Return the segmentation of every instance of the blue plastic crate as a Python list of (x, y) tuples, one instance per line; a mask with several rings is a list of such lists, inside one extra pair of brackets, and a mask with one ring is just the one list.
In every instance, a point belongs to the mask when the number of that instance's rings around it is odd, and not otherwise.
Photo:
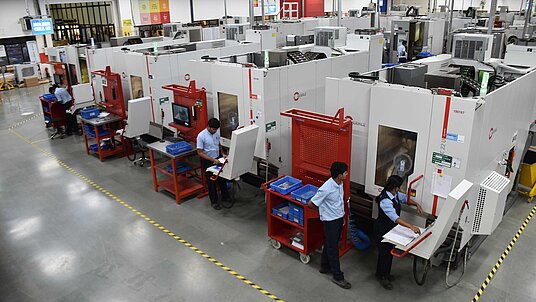
[(272, 213), (286, 220), (289, 214), (289, 210), (288, 203), (282, 203), (277, 206), (273, 208), (272, 209)]
[[(177, 174), (185, 172), (189, 170), (191, 170), (192, 166), (187, 163), (183, 162), (177, 162), (176, 165), (176, 172)], [(170, 164), (166, 166), (166, 170), (170, 173), (172, 174), (173, 173), (173, 169), (171, 164)]]
[(292, 192), (290, 197), (302, 203), (307, 204), (311, 199), (317, 192), (318, 191), (318, 187), (308, 184), (299, 189)]
[(293, 215), (302, 219), (303, 219), (304, 215), (304, 209), (303, 207), (296, 204), (290, 203), (289, 204), (289, 213)]
[(429, 52), (421, 52), (420, 51), (419, 56), (425, 58), (435, 56), (435, 55)]
[(55, 94), (51, 94), (50, 93), (42, 95), (42, 98), (47, 101), (49, 102), (52, 101), (56, 100)]
[[(98, 144), (93, 144), (89, 146), (91, 152), (98, 152)], [(110, 148), (110, 145), (108, 144), (104, 144), (102, 145), (101, 146), (101, 150), (106, 150)]]
[(88, 108), (80, 111), (80, 114), (82, 118), (89, 119), (97, 118), (100, 113), (101, 110), (98, 108)]
[(286, 176), (270, 184), (270, 188), (275, 191), (285, 195), (297, 189), (302, 186), (302, 181), (298, 179), (294, 178), (290, 176)]
[(291, 213), (290, 212), (287, 216), (287, 220), (288, 220), (297, 224), (301, 226), (305, 225), (304, 224), (304, 219), (302, 215), (302, 217), (296, 216)]
[(180, 142), (174, 143), (166, 146), (166, 152), (170, 154), (175, 155), (186, 152), (192, 150), (192, 146), (188, 142), (182, 141)]

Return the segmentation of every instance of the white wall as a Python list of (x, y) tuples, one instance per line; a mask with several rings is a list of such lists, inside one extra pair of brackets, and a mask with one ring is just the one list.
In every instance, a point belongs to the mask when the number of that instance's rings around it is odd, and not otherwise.
[[(370, 0), (341, 0), (341, 4), (342, 2), (341, 9), (343, 13), (348, 12), (349, 9), (357, 9), (361, 10), (363, 6), (364, 7), (367, 7), (370, 2)], [(337, 6), (338, 0), (324, 0), (324, 10), (325, 12), (329, 12), (333, 11), (333, 2), (335, 2), (335, 10), (337, 10)], [(378, 1), (374, 0), (375, 4)]]
[[(18, 23), (20, 18), (27, 15), (25, 1), (19, 0), (0, 0), (0, 38), (13, 37), (18, 36), (31, 35), (31, 31), (27, 32), (22, 31), (21, 25)], [(36, 13), (33, 5), (33, 1), (28, 1), (29, 3), (30, 14), (34, 15)]]

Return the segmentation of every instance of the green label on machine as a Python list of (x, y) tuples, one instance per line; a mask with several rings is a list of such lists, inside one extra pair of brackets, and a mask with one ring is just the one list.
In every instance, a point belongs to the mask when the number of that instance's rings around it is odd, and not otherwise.
[(272, 122), (266, 124), (266, 132), (270, 132), (274, 130), (275, 130), (276, 126), (276, 121), (272, 121)]
[(169, 102), (169, 97), (162, 97), (164, 98), (160, 98), (159, 101), (160, 105), (164, 104), (165, 103)]
[(433, 152), (432, 161), (432, 163), (450, 168), (452, 167), (452, 164), (453, 160), (452, 156), (446, 155), (447, 154), (442, 154), (437, 152)]

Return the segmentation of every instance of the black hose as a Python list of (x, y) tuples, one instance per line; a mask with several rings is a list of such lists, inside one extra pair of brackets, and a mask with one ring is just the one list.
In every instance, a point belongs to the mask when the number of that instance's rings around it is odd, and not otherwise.
[(420, 286), (424, 285), (428, 271), (431, 266), (431, 262), (429, 260), (425, 260), (426, 262), (424, 266), (424, 270), (422, 276), (421, 275), (420, 279), (417, 273), (417, 263), (419, 259), (423, 259), (417, 256), (414, 256), (413, 263), (413, 274), (415, 282)]

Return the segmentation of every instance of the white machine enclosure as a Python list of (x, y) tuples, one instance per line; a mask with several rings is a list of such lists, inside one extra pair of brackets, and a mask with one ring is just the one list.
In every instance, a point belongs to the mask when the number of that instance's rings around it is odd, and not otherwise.
[(524, 46), (518, 45), (510, 44), (506, 46), (506, 51), (504, 60), (505, 64), (513, 66), (532, 67), (536, 67), (536, 46)]
[[(45, 48), (45, 54), (49, 57), (49, 61), (54, 62), (60, 62), (64, 63), (68, 65), (71, 72), (73, 66), (76, 71), (75, 74), (71, 74), (71, 77), (76, 77), (76, 83), (82, 83), (81, 69), (80, 64), (79, 51), (77, 47), (73, 46), (61, 46), (57, 47), (49, 47)], [(53, 73), (53, 67), (49, 72)]]
[[(208, 56), (217, 58), (258, 51), (262, 50), (259, 43), (239, 43), (232, 41), (217, 40), (213, 41), (196, 43), (197, 50), (193, 51), (164, 54), (151, 54), (131, 51), (127, 52), (117, 51), (112, 53), (111, 70), (122, 75), (122, 84), (125, 101), (131, 99), (146, 97), (151, 97), (151, 121), (162, 124), (161, 112), (164, 111), (163, 125), (166, 126), (172, 122), (172, 109), (173, 95), (172, 91), (162, 89), (163, 85), (176, 84), (187, 86), (193, 73), (188, 62), (192, 60), (197, 60), (204, 56)], [(96, 97), (102, 89), (102, 84), (97, 78), (93, 78), (92, 82)], [(210, 116), (212, 108), (209, 103), (208, 111)]]
[(228, 180), (232, 180), (237, 178), (244, 174), (252, 171), (254, 156), (254, 152), (258, 136), (259, 126), (255, 125), (249, 125), (242, 128), (232, 131), (230, 143), (229, 153), (227, 157), (227, 162), (219, 176)]
[(39, 71), (38, 68), (38, 63), (24, 63), (22, 64), (17, 64), (13, 65), (14, 69), (14, 73), (16, 78), (17, 83), (23, 82), (24, 78), (31, 77), (40, 77)]
[[(412, 172), (407, 170), (408, 182), (422, 176), (413, 186), (415, 196), (411, 199), (420, 203), (426, 213), (438, 216), (448, 204), (447, 195), (465, 179), (473, 183), (480, 184), (494, 172), (507, 177), (510, 181), (496, 191), (500, 196), (495, 198), (489, 193), (486, 200), (497, 216), (486, 216), (490, 221), (475, 233), (490, 233), (500, 221), (506, 199), (504, 193), (511, 190), (516, 173), (506, 174), (506, 160), (512, 155), (512, 169), (517, 172), (529, 129), (533, 119), (536, 90), (536, 71), (533, 71), (482, 97), (476, 98), (449, 97), (442, 95), (435, 95), (430, 91), (418, 88), (384, 83), (367, 83), (344, 79), (326, 79), (326, 97), (333, 101), (326, 103), (326, 114), (334, 114), (336, 108), (344, 107), (347, 114), (354, 118), (351, 181), (365, 186), (365, 192), (375, 197), (383, 186), (376, 184), (377, 159), (391, 151), (391, 158), (396, 158), (398, 153), (378, 144), (381, 127), (398, 129), (396, 133), (414, 133), (416, 138)], [(471, 239), (479, 186), (473, 186), (468, 198), (470, 206), (464, 213), (461, 221), (462, 237), (462, 247)], [(403, 160), (399, 160), (391, 171), (395, 171)], [(408, 169), (407, 159), (403, 166)]]
[(253, 42), (261, 44), (261, 50), (268, 50), (277, 48), (277, 32), (273, 29), (247, 29), (246, 32), (245, 40), (249, 42)]
[(377, 70), (381, 68), (384, 43), (383, 34), (365, 35), (347, 34), (347, 40), (345, 49), (349, 51), (354, 50), (368, 50), (369, 54), (369, 63), (368, 70)]
[[(325, 78), (329, 76), (343, 77), (352, 71), (367, 72), (368, 52), (362, 51), (341, 56), (278, 67), (264, 68), (247, 67), (240, 64), (221, 62), (211, 62), (193, 61), (191, 70), (193, 70), (192, 79), (206, 88), (209, 108), (214, 108), (214, 116), (218, 117), (222, 123), (222, 144), (228, 146), (230, 137), (226, 137), (224, 128), (226, 124), (233, 124), (233, 127), (255, 124), (259, 126), (259, 137), (255, 151), (255, 156), (261, 159), (268, 160), (280, 169), (280, 173), (290, 173), (291, 163), (291, 145), (284, 142), (290, 141), (290, 120), (280, 117), (280, 112), (292, 108), (297, 108), (317, 112), (324, 111), (325, 103), (331, 101), (331, 97), (325, 98)], [(266, 139), (271, 143), (271, 150), (267, 154), (266, 147)], [(220, 112), (222, 108), (226, 112)], [(232, 107), (236, 109), (227, 110)]]
[(74, 101), (73, 108), (74, 111), (87, 107), (91, 106), (95, 104), (93, 94), (92, 87), (90, 83), (83, 83), (85, 84), (72, 85), (72, 96)]

